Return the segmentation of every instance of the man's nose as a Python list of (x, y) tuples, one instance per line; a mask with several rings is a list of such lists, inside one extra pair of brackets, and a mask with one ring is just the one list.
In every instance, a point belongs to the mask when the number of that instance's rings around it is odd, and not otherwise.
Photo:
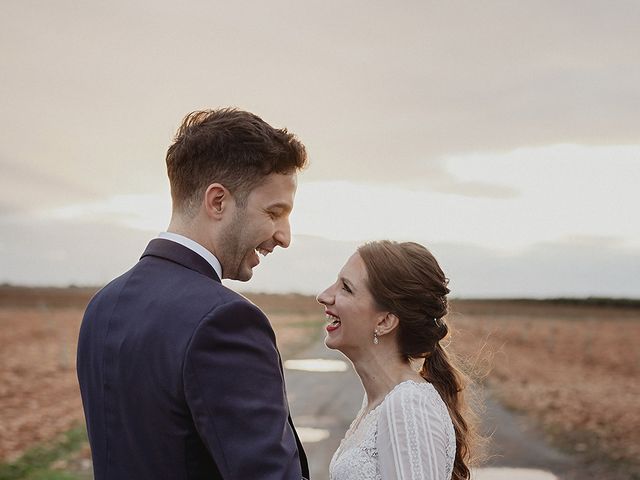
[(291, 242), (291, 231), (289, 219), (285, 218), (280, 222), (276, 231), (274, 235), (274, 238), (278, 245), (283, 248), (288, 248)]

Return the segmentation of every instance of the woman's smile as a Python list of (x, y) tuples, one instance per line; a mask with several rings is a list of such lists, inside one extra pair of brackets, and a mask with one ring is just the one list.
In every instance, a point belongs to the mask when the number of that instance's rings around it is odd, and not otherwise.
[(327, 310), (325, 312), (326, 317), (330, 322), (326, 327), (327, 332), (331, 332), (334, 331), (340, 327), (341, 323), (340, 319), (335, 315)]

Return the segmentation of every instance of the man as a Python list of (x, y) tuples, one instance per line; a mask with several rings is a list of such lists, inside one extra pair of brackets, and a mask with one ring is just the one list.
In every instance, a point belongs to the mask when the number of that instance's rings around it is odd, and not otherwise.
[(288, 248), (291, 239), (289, 215), (293, 207), (297, 172), (307, 164), (304, 146), (284, 129), (278, 131), (251, 113), (230, 109), (195, 112), (187, 116), (166, 156), (173, 206), (169, 230), (150, 242), (137, 265), (105, 287), (89, 302), (79, 335), (77, 369), (91, 446), (96, 480), (190, 479), (298, 479), (309, 476), (306, 458), (290, 418), (279, 355), (272, 328), (261, 310), (244, 298), (221, 285), (220, 278), (248, 281), (259, 261), (258, 253), (266, 255), (277, 247)]

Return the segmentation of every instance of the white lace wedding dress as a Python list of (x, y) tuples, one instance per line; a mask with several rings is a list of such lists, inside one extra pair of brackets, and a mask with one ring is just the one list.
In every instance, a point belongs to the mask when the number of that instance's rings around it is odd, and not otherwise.
[(455, 432), (446, 406), (433, 385), (425, 382), (405, 381), (395, 386), (380, 404), (363, 417), (367, 402), (366, 395), (361, 410), (351, 425), (330, 463), (330, 480), (450, 480), (455, 456)]

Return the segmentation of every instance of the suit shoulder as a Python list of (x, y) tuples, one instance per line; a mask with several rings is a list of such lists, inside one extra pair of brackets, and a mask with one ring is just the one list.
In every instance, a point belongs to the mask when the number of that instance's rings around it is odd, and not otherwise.
[(112, 280), (107, 284), (98, 290), (89, 301), (87, 306), (87, 310), (101, 303), (112, 303), (120, 294), (126, 284), (131, 271), (131, 270)]
[(259, 307), (245, 297), (234, 292), (228, 290), (212, 309), (209, 316), (213, 318), (232, 321), (238, 324), (242, 324), (246, 322), (259, 323), (271, 326), (267, 317)]
[[(268, 344), (276, 344), (275, 332), (269, 320), (262, 310), (243, 296), (227, 289), (223, 296), (200, 320), (193, 330), (194, 337), (198, 337), (214, 335), (219, 339), (232, 338), (228, 335), (242, 338), (242, 342), (247, 341), (251, 343), (260, 343), (268, 339)], [(238, 341), (237, 337), (233, 341)]]
[(207, 299), (212, 309), (225, 306), (232, 309), (250, 310), (254, 309), (261, 313), (261, 309), (249, 299), (243, 295), (234, 291), (217, 281), (202, 277), (195, 282), (192, 287), (194, 295), (202, 299)]

